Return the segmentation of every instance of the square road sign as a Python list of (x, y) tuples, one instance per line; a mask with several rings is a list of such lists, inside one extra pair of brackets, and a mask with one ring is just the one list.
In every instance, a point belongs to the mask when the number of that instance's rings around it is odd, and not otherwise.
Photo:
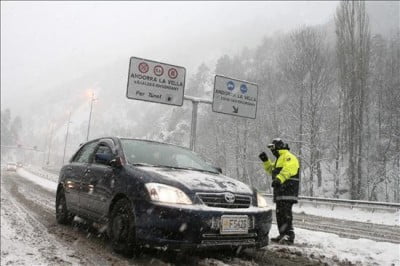
[(131, 57), (130, 60), (128, 81), (126, 94), (127, 98), (171, 105), (182, 106), (184, 93), (186, 71), (184, 67), (176, 66), (145, 59), (135, 57)]
[(258, 92), (258, 85), (254, 83), (249, 82), (235, 79), (218, 75), (215, 76), (213, 99), (212, 110), (215, 112), (227, 114), (237, 116), (255, 119), (256, 117), (257, 106)]

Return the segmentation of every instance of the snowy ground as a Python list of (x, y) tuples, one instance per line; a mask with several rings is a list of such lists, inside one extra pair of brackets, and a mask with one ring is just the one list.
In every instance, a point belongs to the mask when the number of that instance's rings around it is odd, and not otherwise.
[[(365, 222), (384, 225), (396, 226), (400, 226), (400, 208), (396, 211), (386, 210), (373, 210), (360, 207), (356, 207), (350, 211), (348, 207), (340, 206), (336, 206), (332, 209), (332, 205), (323, 204), (319, 203), (317, 204), (310, 202), (302, 202), (293, 206), (293, 212), (295, 213), (313, 215), (329, 218), (339, 218), (342, 220)], [(267, 197), (267, 201), (272, 205), (272, 199)]]
[(1, 201), (1, 265), (42, 265), (51, 263), (58, 264), (62, 264), (67, 261), (74, 264), (78, 264), (79, 260), (74, 259), (68, 247), (60, 244), (53, 236), (48, 233), (46, 228), (25, 210), (18, 204), (12, 203), (8, 193), (2, 190)]
[[(62, 227), (55, 224), (54, 219), (54, 192), (56, 187), (57, 177), (39, 169), (31, 169), (35, 174), (20, 168), (17, 173), (21, 178), (16, 175), (2, 173), (1, 202), (1, 265), (78, 265), (82, 264), (101, 265), (147, 265), (151, 264), (156, 265), (305, 265), (400, 265), (400, 245), (386, 242), (378, 242), (366, 239), (349, 239), (333, 234), (296, 228), (296, 244), (292, 246), (271, 245), (261, 251), (247, 250), (242, 256), (230, 256), (215, 254), (188, 256), (180, 254), (171, 259), (168, 255), (146, 254), (142, 259), (132, 259), (128, 260), (113, 253), (108, 246), (107, 241), (74, 227)], [(339, 215), (369, 219), (366, 215), (351, 211), (343, 210), (344, 214), (335, 213), (335, 217)], [(272, 226), (271, 236), (277, 235), (276, 226)], [(332, 211), (320, 209), (319, 213), (327, 214)], [(383, 224), (390, 224), (394, 221), (384, 221)]]
[(376, 210), (373, 212), (369, 210), (358, 209), (355, 211), (349, 211), (349, 209), (345, 207), (335, 207), (334, 209), (330, 209), (329, 206), (317, 205), (319, 206), (312, 206), (312, 204), (304, 204), (301, 206), (294, 206), (293, 211), (296, 213), (302, 213), (319, 216), (331, 218), (338, 218), (345, 220), (353, 221), (368, 222), (376, 224), (399, 226), (400, 224), (400, 209), (396, 212), (391, 212), (380, 210)]
[[(377, 242), (366, 239), (348, 239), (342, 238), (337, 235), (328, 233), (307, 230), (296, 228), (296, 243), (300, 247), (290, 247), (291, 252), (299, 252), (310, 257), (318, 257), (325, 256), (334, 261), (346, 261), (357, 264), (359, 263), (363, 265), (400, 265), (400, 245), (386, 242)], [(271, 231), (273, 235), (277, 234), (277, 231), (274, 226)]]

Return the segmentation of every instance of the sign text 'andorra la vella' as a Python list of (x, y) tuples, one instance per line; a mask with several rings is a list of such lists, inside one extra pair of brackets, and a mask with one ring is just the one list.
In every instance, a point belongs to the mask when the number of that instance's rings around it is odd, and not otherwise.
[(186, 71), (184, 67), (176, 66), (145, 59), (135, 57), (131, 57), (130, 59), (128, 83), (126, 98), (172, 105), (181, 106), (183, 105), (183, 101)]

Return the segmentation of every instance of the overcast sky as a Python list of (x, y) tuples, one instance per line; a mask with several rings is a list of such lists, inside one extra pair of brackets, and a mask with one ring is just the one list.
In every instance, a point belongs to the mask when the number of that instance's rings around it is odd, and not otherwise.
[(241, 50), (244, 46), (251, 47), (258, 45), (264, 36), (279, 31), (286, 31), (301, 25), (311, 25), (324, 23), (333, 17), (338, 2), (237, 2), (116, 2), (112, 1), (98, 2), (67, 2), (63, 1), (47, 2), (7, 2), (1, 1), (1, 100), (2, 108), (15, 106), (18, 97), (23, 97), (27, 90), (40, 94), (52, 87), (114, 62), (121, 60), (128, 62), (130, 56), (147, 58), (186, 67), (189, 75), (194, 73), (198, 65), (205, 61), (214, 59), (224, 54), (233, 54)]

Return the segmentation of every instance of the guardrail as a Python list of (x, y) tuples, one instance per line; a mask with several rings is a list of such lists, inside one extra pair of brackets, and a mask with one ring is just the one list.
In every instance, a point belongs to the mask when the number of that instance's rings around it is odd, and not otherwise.
[[(365, 208), (372, 209), (372, 211), (377, 210), (385, 210), (400, 211), (400, 203), (384, 202), (367, 201), (342, 199), (332, 198), (312, 197), (306, 196), (299, 196), (299, 201), (300, 205), (303, 203), (312, 203), (316, 205), (320, 204), (324, 204), (331, 205), (333, 210), (334, 206), (339, 206), (351, 208)], [(265, 197), (272, 198), (274, 195), (267, 193), (262, 193)]]

